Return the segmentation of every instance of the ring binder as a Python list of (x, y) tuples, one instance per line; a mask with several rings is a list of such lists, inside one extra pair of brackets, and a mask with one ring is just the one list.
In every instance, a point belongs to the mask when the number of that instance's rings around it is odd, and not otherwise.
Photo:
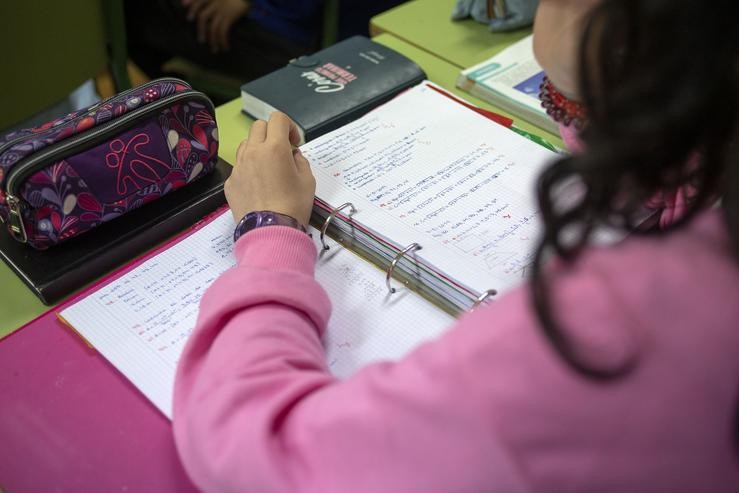
[(418, 243), (412, 243), (399, 252), (392, 261), (386, 273), (386, 284), (389, 294), (395, 293), (396, 289), (390, 286), (390, 282), (393, 272), (398, 261), (406, 254), (412, 251), (416, 251), (422, 248)]
[(338, 212), (347, 207), (350, 207), (349, 216), (350, 216), (356, 212), (356, 208), (354, 206), (351, 202), (347, 202), (331, 210), (330, 214), (328, 216), (324, 222), (322, 227), (320, 231), (320, 239), (322, 246), (323, 251), (331, 249), (325, 242), (324, 237), (330, 222)]
[(470, 311), (474, 311), (476, 309), (488, 298), (497, 294), (497, 290), (493, 289), (488, 289), (479, 295), (471, 307)]

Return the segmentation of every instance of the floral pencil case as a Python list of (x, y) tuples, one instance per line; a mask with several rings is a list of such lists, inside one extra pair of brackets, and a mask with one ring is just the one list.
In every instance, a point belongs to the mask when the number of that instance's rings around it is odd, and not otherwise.
[(13, 239), (37, 249), (44, 249), (81, 234), (182, 187), (211, 172), (217, 161), (218, 135), (213, 104), (205, 94), (193, 90), (185, 81), (167, 78), (154, 81), (118, 94), (104, 101), (33, 128), (14, 131), (0, 137), (0, 219)]

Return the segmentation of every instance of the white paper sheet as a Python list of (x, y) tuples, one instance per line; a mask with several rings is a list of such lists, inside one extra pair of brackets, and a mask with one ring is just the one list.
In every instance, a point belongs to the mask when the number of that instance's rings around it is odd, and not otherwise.
[(311, 163), (317, 180), (317, 196), (331, 204), (353, 203), (357, 209), (353, 219), (400, 245), (418, 242), (423, 248), (417, 255), (458, 281), (479, 292), (492, 288), (502, 291), (519, 284), (532, 260), (533, 250), (538, 233), (538, 211), (534, 199), (534, 184), (539, 172), (557, 155), (476, 113), (423, 84), (407, 91), (359, 120), (304, 145), (301, 149)]
[[(173, 385), (176, 366), (187, 338), (195, 326), (199, 301), (205, 291), (219, 275), (235, 265), (232, 247), (233, 221), (230, 211), (226, 212), (188, 237), (61, 312), (61, 316), (70, 324), (154, 403), (162, 413), (171, 418)], [(333, 374), (346, 378), (360, 367), (377, 360), (398, 359), (422, 342), (440, 335), (454, 319), (414, 293), (403, 289), (388, 297), (383, 272), (333, 242), (333, 247), (318, 258), (316, 276), (332, 300), (333, 310), (324, 342), (327, 350), (327, 362)], [(318, 233), (313, 229), (314, 238), (317, 244)]]

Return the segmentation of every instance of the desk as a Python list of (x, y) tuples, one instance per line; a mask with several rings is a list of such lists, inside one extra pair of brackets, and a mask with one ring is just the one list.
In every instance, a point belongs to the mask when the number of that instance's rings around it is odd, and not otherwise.
[(25, 323), (39, 315), (48, 309), (25, 285), (21, 280), (4, 262), (0, 261), (0, 306), (0, 339)]
[[(4, 263), (0, 262), (0, 338), (48, 310), (25, 286), (22, 282)], [(509, 116), (510, 114), (497, 108), (454, 87), (459, 68), (452, 63), (435, 56), (428, 51), (387, 33), (377, 36), (375, 40), (401, 52), (421, 65), (430, 80), (478, 106)], [(216, 108), (216, 116), (219, 126), (220, 149), (218, 154), (228, 162), (234, 162), (238, 145), (247, 136), (251, 121), (240, 112), (241, 104), (239, 98)], [(559, 137), (545, 132), (519, 119), (515, 119), (516, 125), (525, 130), (543, 137), (558, 146), (563, 145)], [(407, 4), (374, 18), (373, 22), (379, 19), (385, 25), (383, 18), (397, 19), (394, 15), (400, 8), (429, 3), (424, 0), (419, 0)], [(448, 21), (448, 15), (443, 18), (445, 25), (452, 25), (464, 31), (470, 28), (476, 28), (476, 24), (462, 23), (458, 25)], [(472, 29), (472, 36), (476, 38), (481, 33), (486, 36), (491, 35), (480, 25), (484, 30)], [(461, 39), (458, 35), (456, 43), (461, 43)]]
[[(176, 455), (169, 422), (122, 376), (96, 352), (87, 346), (69, 330), (62, 328), (50, 312), (30, 326), (0, 342), (0, 394), (5, 400), (0, 407), (0, 487), (9, 491), (130, 491), (187, 492), (193, 490)], [(238, 145), (248, 133), (250, 122), (241, 112), (241, 100), (235, 100), (217, 108), (221, 146), (220, 156), (233, 163)], [(451, 89), (458, 69), (446, 62), (387, 33), (376, 40), (416, 60), (433, 82)], [(28, 320), (46, 309), (38, 302), (16, 307), (3, 298), (1, 320), (6, 327), (15, 320)], [(17, 300), (33, 301), (31, 293), (13, 280), (11, 272), (2, 272), (0, 279), (4, 286), (15, 286)], [(491, 108), (475, 98), (469, 98), (473, 103)]]
[(392, 34), (397, 38), (428, 52), (456, 67), (457, 72), (488, 59), (510, 44), (530, 34), (531, 28), (520, 29), (507, 33), (491, 33), (485, 25), (471, 19), (451, 21), (451, 13), (456, 0), (413, 0), (372, 18), (370, 24), (370, 33), (374, 36), (384, 33)]

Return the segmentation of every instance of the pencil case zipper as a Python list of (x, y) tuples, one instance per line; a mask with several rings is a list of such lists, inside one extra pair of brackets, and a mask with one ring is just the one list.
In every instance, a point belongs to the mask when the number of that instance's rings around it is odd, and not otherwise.
[[(195, 99), (203, 102), (213, 115), (214, 108), (209, 98), (201, 92), (190, 89), (178, 93), (172, 94), (105, 123), (99, 127), (68, 138), (55, 143), (40, 151), (16, 163), (6, 176), (6, 201), (9, 213), (9, 223), (11, 232), (18, 241), (27, 242), (27, 237), (22, 218), (22, 210), (24, 202), (19, 195), (19, 188), (25, 179), (48, 165), (50, 160), (57, 161), (84, 149), (101, 143), (107, 138), (110, 130), (114, 129), (116, 134), (129, 128), (157, 111), (184, 100)], [(0, 154), (27, 137), (23, 136), (12, 141), (0, 148)], [(94, 106), (87, 112), (75, 118), (87, 116), (106, 100)], [(116, 98), (126, 94), (131, 90), (115, 95)], [(177, 79), (171, 79), (171, 81), (187, 84)]]
[[(38, 138), (56, 129), (56, 127), (63, 124), (67, 124), (72, 121), (81, 119), (95, 113), (101, 106), (115, 99), (121, 99), (130, 94), (136, 91), (147, 88), (155, 83), (168, 82), (184, 85), (189, 87), (188, 83), (178, 78), (170, 77), (158, 79), (149, 83), (122, 91), (96, 103), (86, 109), (87, 111), (65, 120), (60, 120), (57, 124), (38, 133), (27, 133), (16, 138), (0, 146), (0, 157), (6, 151), (19, 143), (32, 137)], [(139, 110), (143, 109), (147, 106), (137, 109)]]

